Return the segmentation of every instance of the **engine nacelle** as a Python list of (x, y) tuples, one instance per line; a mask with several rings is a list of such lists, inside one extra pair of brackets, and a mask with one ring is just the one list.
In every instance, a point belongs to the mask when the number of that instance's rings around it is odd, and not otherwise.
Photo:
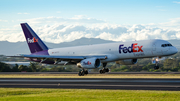
[(117, 64), (126, 65), (132, 65), (137, 63), (137, 59), (123, 59), (125, 60), (116, 61)]
[(79, 64), (78, 62), (77, 65), (79, 68), (86, 68), (91, 69), (100, 67), (101, 63), (100, 59), (93, 57), (95, 58), (90, 58), (82, 60)]

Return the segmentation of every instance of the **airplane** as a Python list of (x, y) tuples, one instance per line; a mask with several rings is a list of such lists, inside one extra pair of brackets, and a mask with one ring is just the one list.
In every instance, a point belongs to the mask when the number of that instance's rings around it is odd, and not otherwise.
[(109, 70), (106, 66), (108, 62), (116, 62), (117, 64), (128, 65), (132, 65), (137, 63), (138, 59), (143, 58), (154, 58), (153, 63), (156, 64), (153, 69), (159, 69), (158, 63), (160, 58), (163, 57), (172, 55), (177, 53), (178, 52), (177, 48), (171, 45), (168, 41), (157, 39), (145, 40), (137, 41), (123, 42), (119, 42), (100, 44), (89, 45), (79, 46), (70, 47), (58, 48), (51, 49), (47, 47), (44, 43), (27, 23), (21, 23), (21, 26), (25, 36), (27, 44), (28, 44), (31, 54), (20, 54), (20, 57), (22, 57), (31, 61), (47, 64), (60, 65), (77, 65), (77, 67), (81, 68), (81, 69), (78, 74), (79, 76), (83, 76), (88, 73), (88, 69), (92, 69), (99, 68), (102, 63), (103, 68), (98, 71), (102, 74), (106, 72), (109, 72)]

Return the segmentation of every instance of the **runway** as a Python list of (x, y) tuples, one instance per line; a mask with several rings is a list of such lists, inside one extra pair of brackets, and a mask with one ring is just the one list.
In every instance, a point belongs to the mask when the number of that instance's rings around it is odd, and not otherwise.
[[(79, 72), (0, 72), (0, 74), (76, 74)], [(180, 72), (108, 72), (108, 74), (180, 74)], [(89, 74), (99, 74), (99, 72), (89, 72)]]
[(4, 87), (23, 88), (52, 88), (77, 89), (112, 89), (133, 90), (163, 90), (180, 91), (180, 79), (131, 79), (123, 78), (125, 79), (109, 78), (0, 78), (0, 87)]

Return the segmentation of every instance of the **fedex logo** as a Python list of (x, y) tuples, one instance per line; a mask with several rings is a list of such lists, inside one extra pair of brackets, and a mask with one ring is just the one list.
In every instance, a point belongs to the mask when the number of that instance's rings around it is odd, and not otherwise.
[(123, 43), (122, 45), (119, 45), (119, 52), (121, 55), (121, 52), (126, 53), (140, 52), (143, 52), (142, 47), (144, 46), (138, 46), (138, 43), (133, 43), (132, 45), (128, 47), (124, 47)]
[(34, 39), (36, 38), (34, 36), (31, 40), (30, 38), (27, 39), (28, 43), (33, 43), (38, 42), (38, 39)]
[(88, 61), (87, 62), (83, 62), (84, 65), (90, 65), (92, 63)]

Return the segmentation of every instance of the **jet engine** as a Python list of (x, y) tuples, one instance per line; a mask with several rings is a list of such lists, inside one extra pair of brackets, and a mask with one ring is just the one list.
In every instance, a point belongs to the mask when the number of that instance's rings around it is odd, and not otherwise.
[(132, 65), (137, 63), (137, 59), (126, 59), (122, 60), (116, 61), (117, 64), (126, 65)]
[(90, 58), (82, 60), (79, 64), (78, 62), (77, 65), (79, 68), (84, 68), (91, 69), (100, 67), (101, 63), (100, 59), (93, 57), (94, 58)]

